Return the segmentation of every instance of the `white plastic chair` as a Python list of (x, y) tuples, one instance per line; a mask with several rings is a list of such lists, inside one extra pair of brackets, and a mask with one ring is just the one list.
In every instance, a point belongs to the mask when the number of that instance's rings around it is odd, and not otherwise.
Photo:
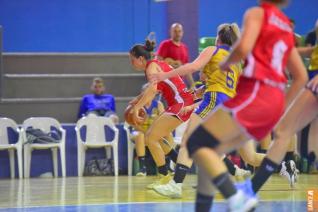
[(189, 121), (187, 121), (178, 126), (175, 130), (174, 140), (175, 144), (180, 145), (182, 141), (182, 138), (187, 127)]
[(56, 178), (58, 175), (58, 169), (57, 150), (60, 149), (60, 156), (62, 171), (62, 177), (66, 177), (66, 170), (65, 147), (65, 141), (66, 133), (59, 122), (56, 119), (48, 117), (32, 117), (25, 120), (22, 125), (22, 131), (23, 139), (26, 143), (27, 139), (26, 134), (26, 130), (30, 127), (37, 129), (41, 129), (43, 132), (48, 133), (51, 131), (51, 127), (55, 128), (61, 132), (61, 140), (59, 143), (43, 144), (36, 143), (30, 144), (24, 144), (24, 176), (29, 179), (30, 175), (30, 170), (32, 153), (33, 149), (51, 149), (53, 161), (54, 175)]
[[(105, 148), (106, 156), (107, 158), (107, 150), (110, 146), (113, 151), (115, 176), (118, 176), (118, 142), (119, 134), (118, 130), (115, 125), (110, 118), (94, 116), (88, 116), (80, 119), (77, 123), (75, 128), (76, 132), (78, 148), (78, 176), (83, 176), (84, 169), (85, 163), (85, 157), (86, 149), (91, 148)], [(112, 140), (106, 140), (105, 131), (105, 126), (109, 127), (114, 133), (114, 136)], [(86, 137), (85, 142), (81, 137), (80, 129), (84, 126), (86, 126)]]
[[(20, 131), (16, 122), (11, 119), (7, 118), (0, 118), (0, 150), (8, 150), (9, 154), (10, 164), (10, 173), (12, 180), (15, 176), (15, 163), (14, 152), (16, 149), (17, 153), (18, 164), (19, 178), (23, 178), (22, 165), (22, 148), (23, 142), (22, 137)], [(8, 127), (12, 129), (18, 133), (18, 141), (14, 144), (9, 144), (9, 139), (7, 131)]]

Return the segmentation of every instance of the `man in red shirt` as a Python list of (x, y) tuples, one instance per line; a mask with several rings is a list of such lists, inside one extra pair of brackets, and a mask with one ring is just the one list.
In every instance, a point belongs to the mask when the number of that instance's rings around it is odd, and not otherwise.
[[(180, 66), (189, 62), (189, 54), (188, 47), (182, 42), (181, 42), (183, 35), (183, 29), (182, 25), (178, 23), (175, 23), (171, 25), (170, 30), (170, 39), (165, 40), (160, 43), (159, 48), (157, 54), (158, 59), (166, 61), (169, 64), (175, 68), (179, 67)], [(195, 84), (194, 83), (191, 73), (187, 75), (188, 83), (191, 85)]]

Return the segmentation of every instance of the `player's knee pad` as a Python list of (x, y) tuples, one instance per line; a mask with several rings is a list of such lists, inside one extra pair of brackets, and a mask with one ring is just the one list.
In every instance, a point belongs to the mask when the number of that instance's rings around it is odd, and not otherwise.
[(199, 149), (203, 147), (214, 148), (218, 146), (219, 145), (219, 141), (205, 129), (201, 126), (199, 126), (190, 136), (187, 143), (187, 148), (190, 156), (196, 152)]

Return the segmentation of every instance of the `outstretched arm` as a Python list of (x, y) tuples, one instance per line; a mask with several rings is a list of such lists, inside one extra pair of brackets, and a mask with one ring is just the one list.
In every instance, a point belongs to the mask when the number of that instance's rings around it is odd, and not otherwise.
[(169, 78), (176, 76), (181, 76), (189, 74), (199, 70), (205, 66), (208, 63), (212, 56), (215, 49), (215, 47), (211, 47), (208, 47), (202, 51), (202, 53), (191, 63), (186, 64), (181, 66), (177, 68), (172, 71), (163, 73), (163, 72), (155, 74), (150, 74), (149, 77), (151, 82), (157, 82), (162, 81)]
[(202, 52), (192, 63), (188, 63), (177, 68), (172, 71), (168, 72), (166, 77), (168, 78), (173, 77), (178, 75), (181, 76), (192, 73), (199, 70), (205, 66), (208, 63), (212, 56), (215, 49), (215, 47), (211, 47), (208, 47), (202, 51)]

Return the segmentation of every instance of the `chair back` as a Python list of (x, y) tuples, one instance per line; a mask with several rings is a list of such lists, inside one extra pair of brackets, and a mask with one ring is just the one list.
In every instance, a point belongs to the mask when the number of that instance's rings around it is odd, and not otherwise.
[[(97, 116), (87, 116), (82, 118), (77, 122), (76, 127), (77, 138), (81, 141), (85, 140), (86, 143), (98, 143), (111, 142), (117, 139), (118, 139), (118, 130), (115, 125), (110, 118)], [(106, 140), (107, 137), (105, 131), (108, 128), (115, 133), (114, 134), (113, 139), (110, 139)], [(81, 136), (81, 128), (85, 126), (86, 128), (86, 139), (82, 139)]]
[(25, 120), (22, 125), (23, 129), (25, 130), (30, 127), (34, 128), (35, 129), (41, 129), (43, 132), (48, 133), (51, 131), (51, 127), (54, 127), (59, 130), (60, 128), (61, 130), (61, 125), (56, 119), (49, 117), (32, 117)]
[(0, 118), (0, 144), (9, 144), (9, 141), (8, 128), (10, 128), (18, 133), (19, 133), (19, 129), (18, 126), (15, 121), (9, 118)]

